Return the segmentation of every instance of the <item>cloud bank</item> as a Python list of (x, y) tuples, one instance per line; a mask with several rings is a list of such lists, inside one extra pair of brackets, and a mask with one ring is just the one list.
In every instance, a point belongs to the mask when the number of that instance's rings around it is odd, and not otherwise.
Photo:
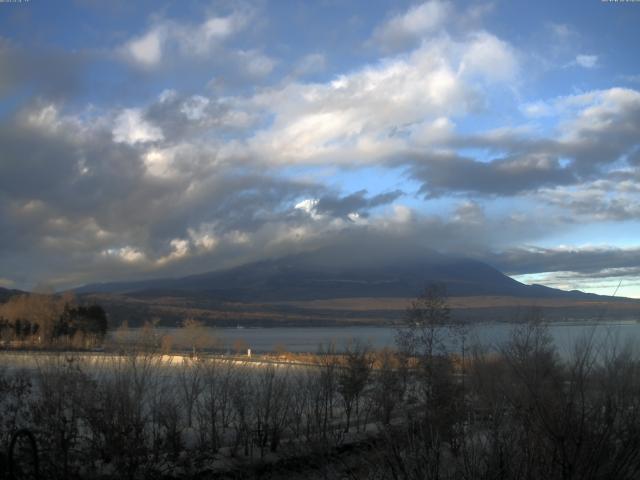
[[(451, 2), (431, 1), (384, 13), (361, 35), (359, 46), (369, 57), (346, 65), (316, 43), (297, 50), (291, 40), (269, 47), (258, 36), (269, 28), (268, 10), (255, 6), (226, 10), (200, 9), (193, 17), (173, 16), (169, 10), (147, 16), (144, 22), (101, 47), (77, 51), (21, 45), (3, 38), (0, 46), (0, 91), (14, 98), (14, 106), (0, 116), (0, 230), (0, 264), (3, 282), (28, 288), (43, 283), (62, 289), (88, 282), (186, 274), (226, 267), (261, 258), (371, 239), (383, 253), (411, 245), (481, 258), (514, 275), (560, 273), (578, 286), (600, 278), (638, 278), (637, 247), (612, 244), (565, 247), (536, 247), (550, 244), (550, 233), (569, 235), (580, 226), (589, 225), (592, 233), (613, 223), (619, 227), (639, 225), (640, 92), (632, 86), (606, 85), (535, 94), (530, 65), (540, 65), (540, 76), (550, 68), (514, 40), (494, 32), (484, 20), (493, 10), (485, 5), (464, 9)], [(107, 67), (116, 72), (100, 80), (108, 85), (124, 84), (133, 93), (116, 102), (89, 96), (81, 84)], [(567, 63), (595, 72), (603, 68), (602, 54), (586, 54), (578, 44), (568, 60), (557, 60), (555, 72), (568, 72)], [(549, 22), (545, 28), (566, 40), (578, 37), (569, 26)]]

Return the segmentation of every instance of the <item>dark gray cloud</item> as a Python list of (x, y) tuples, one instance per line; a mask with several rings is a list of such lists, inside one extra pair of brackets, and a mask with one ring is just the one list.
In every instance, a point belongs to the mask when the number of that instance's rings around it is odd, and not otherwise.
[(367, 197), (367, 190), (364, 189), (345, 196), (325, 195), (321, 196), (315, 206), (315, 211), (320, 214), (330, 215), (336, 217), (347, 218), (351, 214), (357, 214), (361, 217), (365, 218), (369, 216), (369, 210), (376, 207), (392, 203), (404, 193), (400, 190), (397, 190), (376, 195), (372, 197)]
[(555, 136), (539, 137), (514, 133), (493, 134), (471, 137), (465, 140), (471, 145), (475, 144), (504, 151), (532, 154), (536, 153), (556, 156), (566, 159), (572, 169), (582, 178), (601, 173), (601, 168), (617, 162), (627, 156), (633, 157), (640, 147), (640, 93), (635, 90), (616, 88), (567, 97), (557, 101), (557, 104), (549, 106), (560, 118), (568, 117), (557, 124), (557, 132)]
[(640, 146), (640, 94), (635, 91), (619, 89), (611, 89), (602, 95), (595, 105), (583, 111), (574, 121), (569, 124), (567, 137), (561, 144), (563, 152), (569, 157), (574, 159), (574, 166), (577, 171), (583, 173), (589, 173), (600, 166), (614, 163), (627, 154), (633, 154)]
[(541, 192), (540, 198), (546, 202), (564, 210), (567, 223), (578, 223), (598, 221), (627, 221), (640, 219), (640, 205), (638, 197), (638, 191), (624, 192), (609, 182), (596, 182), (597, 186), (591, 185), (582, 186), (573, 190), (565, 190), (557, 189)]
[(8, 40), (0, 37), (0, 97), (16, 94), (38, 95), (53, 99), (61, 99), (71, 97), (77, 94), (82, 84), (82, 72), (88, 60), (84, 53), (72, 53), (51, 48), (27, 49), (14, 44)]
[[(201, 204), (200, 211), (200, 220), (206, 222), (215, 222), (220, 232), (239, 230), (249, 232), (254, 232), (266, 223), (274, 221), (286, 221), (291, 218), (291, 206), (294, 201), (304, 196), (312, 196), (324, 191), (324, 188), (318, 185), (276, 178), (256, 173), (246, 173), (241, 175), (233, 174), (213, 178), (202, 186), (202, 195), (197, 202)], [(194, 211), (190, 206), (189, 210)]]
[(414, 160), (409, 170), (411, 177), (423, 184), (419, 191), (427, 197), (435, 197), (448, 194), (467, 193), (486, 195), (511, 196), (525, 192), (534, 191), (547, 186), (568, 185), (577, 182), (575, 174), (569, 169), (562, 166), (557, 158), (541, 155), (516, 156), (484, 162), (454, 154), (427, 154)]
[[(614, 88), (609, 90), (570, 97), (549, 108), (559, 110), (558, 114), (568, 115), (570, 119), (558, 125), (556, 137), (532, 135), (529, 131), (509, 130), (476, 135), (459, 136), (449, 139), (440, 146), (450, 149), (481, 149), (494, 158), (478, 159), (453, 153), (439, 153), (427, 152), (423, 155), (408, 156), (400, 161), (409, 164), (411, 176), (422, 183), (421, 192), (427, 196), (436, 196), (459, 193), (502, 196), (513, 196), (525, 192), (534, 192), (541, 189), (583, 184), (607, 177), (614, 165), (637, 165), (640, 148), (640, 95), (637, 91)], [(618, 207), (612, 206), (612, 216)]]
[(615, 275), (634, 275), (634, 271), (640, 270), (640, 248), (623, 249), (611, 247), (604, 247), (600, 248), (584, 248), (578, 249), (556, 248), (523, 248), (509, 249), (503, 252), (486, 256), (496, 267), (510, 274), (516, 275), (549, 272), (573, 272), (591, 277), (613, 276), (612, 271), (616, 271)]
[[(33, 278), (44, 274), (64, 283), (66, 273), (81, 272), (90, 266), (97, 277), (118, 270), (100, 255), (106, 251), (120, 252), (130, 259), (158, 259), (174, 253), (176, 241), (189, 240), (190, 231), (198, 235), (205, 226), (219, 236), (235, 233), (249, 235), (271, 222), (291, 223), (298, 220), (291, 216), (292, 204), (300, 198), (321, 196), (326, 188), (307, 182), (280, 178), (258, 170), (214, 161), (211, 150), (194, 148), (175, 155), (173, 159), (181, 168), (162, 176), (150, 174), (145, 164), (146, 147), (115, 142), (109, 129), (101, 125), (79, 130), (72, 119), (61, 117), (52, 106), (27, 111), (0, 125), (0, 142), (3, 146), (0, 168), (0, 225), (3, 233), (0, 237), (0, 269), (15, 270), (16, 259), (21, 258), (21, 272)], [(142, 268), (133, 263), (120, 266), (120, 271), (131, 272)]]
[(161, 128), (166, 142), (184, 141), (191, 138), (203, 137), (209, 140), (216, 138), (228, 138), (234, 134), (242, 133), (255, 121), (248, 113), (234, 110), (232, 106), (216, 97), (196, 95), (190, 96), (179, 94), (173, 91), (165, 91), (159, 100), (151, 104), (144, 112), (144, 118)]

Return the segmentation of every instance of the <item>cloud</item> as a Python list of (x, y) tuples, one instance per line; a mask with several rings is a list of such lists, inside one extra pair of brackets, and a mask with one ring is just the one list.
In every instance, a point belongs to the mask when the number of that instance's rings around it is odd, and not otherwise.
[(120, 143), (126, 143), (131, 144), (152, 142), (164, 139), (164, 137), (160, 129), (142, 118), (142, 112), (138, 109), (125, 109), (117, 116), (113, 130), (113, 137), (115, 142)]
[[(335, 244), (377, 239), (383, 254), (414, 244), (445, 245), (452, 250), (481, 251), (495, 227), (478, 221), (470, 206), (460, 208), (455, 219), (424, 215), (398, 203), (402, 195), (398, 190), (369, 196), (365, 191), (338, 192), (323, 184), (282, 178), (277, 171), (266, 172), (258, 163), (245, 165), (240, 171), (232, 161), (212, 161), (212, 146), (195, 143), (177, 148), (173, 143), (164, 145), (167, 139), (154, 142), (116, 142), (111, 130), (118, 114), (89, 120), (61, 113), (57, 108), (47, 105), (25, 113), (10, 124), (1, 124), (0, 137), (4, 147), (0, 173), (0, 227), (5, 234), (0, 238), (0, 266), (4, 272), (18, 267), (23, 277), (14, 279), (24, 288), (35, 278), (60, 288), (101, 280), (177, 275), (234, 265), (270, 256), (314, 249)], [(151, 153), (175, 150), (165, 166), (149, 165)], [(307, 207), (315, 216), (294, 208), (305, 199), (318, 199)], [(173, 99), (178, 107), (187, 97), (166, 93), (159, 102)], [(510, 235), (502, 228), (499, 235), (505, 239)]]
[(300, 59), (294, 69), (294, 76), (301, 76), (310, 75), (322, 72), (325, 70), (327, 62), (326, 56), (322, 53), (312, 53), (306, 55)]
[(161, 66), (166, 59), (167, 53), (176, 54), (185, 57), (200, 58), (208, 56), (226, 40), (244, 29), (247, 25), (252, 15), (249, 11), (237, 11), (227, 16), (209, 16), (200, 23), (192, 24), (179, 22), (172, 20), (158, 20), (144, 33), (128, 40), (117, 49), (122, 57), (143, 68), (150, 69)]
[[(273, 119), (268, 127), (259, 131), (248, 142), (252, 149), (282, 163), (323, 163), (327, 161), (374, 162), (407, 146), (407, 140), (424, 141), (425, 125), (447, 127), (451, 124), (449, 117), (461, 116), (478, 109), (483, 102), (483, 91), (492, 86), (508, 84), (518, 72), (518, 61), (512, 48), (487, 32), (468, 36), (462, 41), (455, 41), (447, 37), (440, 37), (424, 43), (408, 54), (386, 58), (379, 62), (337, 77), (326, 83), (290, 83), (280, 88), (266, 89), (252, 99), (253, 108), (268, 108), (268, 116)], [(496, 61), (501, 63), (499, 69), (489, 62)]]
[(570, 272), (588, 277), (613, 276), (612, 272), (616, 270), (624, 274), (624, 268), (628, 275), (640, 268), (640, 249), (636, 247), (628, 248), (620, 248), (608, 246), (562, 246), (554, 248), (548, 248), (534, 247), (509, 249), (499, 254), (494, 254), (491, 260), (495, 266), (510, 274), (518, 275), (551, 272)]
[(8, 289), (13, 288), (14, 284), (15, 286), (15, 281), (7, 278), (4, 278), (0, 277), (0, 288), (6, 288)]
[(239, 50), (237, 53), (239, 59), (245, 70), (249, 75), (257, 77), (264, 77), (271, 73), (276, 64), (275, 60), (256, 50)]
[(543, 101), (538, 100), (538, 101), (527, 103), (520, 106), (520, 109), (523, 114), (529, 117), (535, 118), (542, 117), (548, 117), (552, 115), (552, 107), (547, 103)]
[(473, 38), (461, 61), (460, 69), (463, 73), (472, 74), (476, 74), (485, 79), (493, 81), (508, 81), (513, 79), (517, 75), (519, 67), (516, 52), (509, 44), (490, 34), (485, 32), (480, 32), (473, 35)]
[(566, 24), (553, 22), (548, 22), (546, 25), (546, 29), (558, 40), (562, 41), (566, 41), (571, 38), (577, 35), (573, 28)]
[(391, 51), (400, 49), (408, 46), (417, 40), (428, 34), (432, 33), (444, 25), (451, 13), (451, 8), (449, 3), (433, 0), (411, 7), (408, 11), (394, 16), (375, 30), (373, 37), (374, 42), (381, 46), (384, 50)]
[(210, 99), (199, 95), (194, 95), (183, 102), (181, 106), (180, 111), (187, 119), (193, 121), (197, 121), (203, 119), (205, 115), (205, 112), (210, 103)]
[(484, 210), (482, 206), (476, 202), (467, 200), (458, 204), (455, 210), (454, 217), (453, 216), (454, 221), (464, 224), (481, 224), (485, 222), (486, 218)]
[[(330, 247), (337, 261), (350, 261), (349, 246), (369, 243), (374, 260), (398, 251), (406, 253), (428, 248), (490, 260), (516, 274), (545, 273), (554, 264), (575, 276), (633, 275), (637, 267), (625, 252), (579, 250), (580, 262), (561, 249), (513, 249), (513, 245), (536, 243), (551, 232), (566, 233), (579, 222), (635, 222), (639, 219), (640, 93), (632, 88), (604, 88), (545, 99), (531, 92), (529, 54), (480, 25), (491, 5), (483, 4), (461, 11), (452, 3), (431, 1), (395, 13), (366, 36), (363, 48), (335, 56), (326, 44), (296, 45), (256, 42), (259, 17), (249, 8), (205, 15), (193, 21), (154, 15), (144, 27), (117, 40), (119, 64), (100, 81), (119, 93), (121, 73), (144, 81), (113, 106), (98, 95), (75, 97), (83, 64), (92, 55), (22, 48), (4, 41), (0, 44), (0, 92), (29, 96), (29, 102), (0, 119), (0, 232), (0, 272), (18, 272), (9, 279), (21, 287), (41, 279), (61, 287), (102, 280), (186, 274), (230, 266), (267, 257)], [(544, 30), (552, 38), (576, 38), (572, 27), (555, 23)], [(573, 66), (600, 67), (599, 55), (580, 55)], [(365, 165), (376, 171), (375, 187), (369, 184), (369, 170), (358, 170)], [(373, 41), (385, 54), (371, 60)], [(365, 64), (349, 63), (355, 58), (369, 58)], [(588, 257), (599, 267), (587, 270)]]
[(556, 117), (555, 133), (557, 139), (549, 139), (544, 142), (537, 140), (521, 142), (519, 148), (542, 149), (572, 160), (574, 171), (584, 175), (595, 172), (600, 168), (614, 163), (626, 157), (633, 156), (639, 147), (640, 125), (640, 94), (637, 90), (616, 87), (604, 90), (598, 90), (559, 98), (549, 101), (538, 101), (529, 103), (520, 108), (533, 117)]
[(257, 120), (255, 112), (236, 104), (228, 98), (220, 98), (212, 95), (208, 96), (200, 95), (187, 95), (168, 90), (162, 92), (156, 100), (143, 109), (142, 120), (160, 128), (165, 139), (170, 142), (182, 144), (196, 141), (204, 135), (211, 142), (213, 138), (220, 137), (228, 138), (231, 133), (244, 134)]
[(146, 257), (144, 253), (134, 248), (129, 246), (118, 248), (110, 248), (103, 251), (102, 254), (106, 256), (114, 257), (125, 262), (130, 263), (138, 263), (144, 261)]
[[(610, 179), (593, 181), (569, 188), (543, 189), (538, 196), (541, 200), (559, 208), (567, 213), (567, 218), (575, 222), (600, 222), (640, 220), (640, 189), (636, 181), (624, 172), (613, 172)], [(622, 177), (616, 181), (615, 177)]]
[(631, 89), (611, 88), (612, 89), (591, 92), (566, 98), (563, 102), (569, 109), (574, 105), (582, 107), (574, 117), (561, 126), (561, 145), (567, 154), (575, 158), (576, 168), (581, 171), (589, 171), (598, 166), (615, 162), (628, 153), (635, 150), (640, 143), (640, 92)]
[(591, 55), (581, 54), (577, 55), (574, 62), (578, 66), (589, 69), (594, 68), (598, 66), (598, 61), (599, 59), (597, 55)]
[(369, 211), (374, 208), (380, 206), (390, 204), (401, 196), (403, 192), (399, 190), (380, 194), (367, 198), (367, 190), (361, 190), (345, 196), (325, 195), (310, 203), (309, 202), (302, 204), (302, 208), (317, 215), (327, 215), (352, 220), (355, 218), (365, 218), (369, 216)]
[(468, 193), (486, 195), (510, 196), (529, 191), (535, 191), (547, 185), (562, 185), (575, 183), (576, 179), (571, 170), (561, 166), (557, 158), (544, 155), (526, 155), (495, 159), (488, 162), (480, 161), (452, 154), (427, 154), (416, 156), (411, 165), (409, 172), (412, 178), (421, 182), (420, 193), (431, 198), (454, 193)]
[[(79, 127), (77, 118), (59, 115), (50, 105), (27, 113), (9, 124), (0, 124), (0, 138), (3, 144), (3, 160), (0, 164), (0, 225), (5, 233), (0, 240), (2, 271), (20, 258), (24, 263), (21, 271), (31, 271), (31, 276), (45, 275), (51, 265), (49, 261), (41, 262), (42, 256), (55, 255), (63, 265), (54, 276), (64, 283), (64, 272), (95, 268), (93, 275), (100, 271), (114, 272), (107, 262), (114, 260), (128, 268), (124, 271), (154, 269), (169, 261), (174, 263), (191, 251), (176, 241), (186, 239), (191, 231), (200, 233), (200, 241), (193, 240), (194, 245), (211, 245), (215, 237), (237, 239), (280, 217), (286, 222), (292, 203), (302, 196), (319, 195), (324, 188), (308, 183), (280, 179), (246, 169), (240, 174), (233, 166), (207, 161), (207, 153), (193, 144), (190, 149), (175, 151), (173, 160), (163, 167), (148, 164), (157, 148), (145, 145), (150, 134), (131, 133), (129, 128), (121, 134), (112, 135), (110, 124), (103, 119)], [(205, 224), (212, 228), (209, 241), (202, 229)], [(173, 170), (175, 161), (183, 168)]]
[(133, 61), (144, 67), (152, 67), (158, 65), (162, 59), (162, 48), (166, 38), (166, 30), (162, 28), (155, 28), (142, 36), (131, 40), (123, 47), (124, 52), (130, 56)]
[(89, 61), (88, 56), (81, 52), (68, 52), (52, 47), (26, 48), (0, 36), (0, 97), (7, 97), (14, 94), (23, 94), (32, 90), (42, 97), (59, 100), (74, 96), (82, 87), (82, 74)]
[[(467, 137), (457, 136), (452, 139), (452, 146), (467, 148), (482, 148), (503, 154), (488, 165), (474, 165), (479, 172), (496, 169), (509, 170), (513, 173), (531, 169), (531, 186), (549, 187), (589, 182), (602, 178), (625, 165), (633, 165), (640, 145), (640, 92), (630, 89), (613, 88), (605, 90), (599, 90), (563, 97), (549, 101), (531, 102), (520, 108), (536, 117), (552, 117), (556, 123), (551, 123), (551, 129), (542, 135), (534, 131), (510, 129), (495, 133), (488, 132)], [(513, 158), (520, 158), (515, 164)]]
[(635, 83), (640, 83), (640, 74), (627, 74), (625, 75), (620, 75), (620, 79), (626, 82)]

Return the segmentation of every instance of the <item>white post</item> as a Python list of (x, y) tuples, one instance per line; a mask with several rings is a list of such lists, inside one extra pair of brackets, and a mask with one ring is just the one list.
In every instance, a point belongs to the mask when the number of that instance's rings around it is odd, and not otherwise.
[(251, 358), (251, 350), (249, 347), (247, 350), (247, 354), (248, 358)]

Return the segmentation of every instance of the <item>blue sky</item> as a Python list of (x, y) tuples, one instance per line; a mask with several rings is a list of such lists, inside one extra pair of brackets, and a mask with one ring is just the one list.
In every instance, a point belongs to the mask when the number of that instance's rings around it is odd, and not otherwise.
[(0, 286), (61, 289), (90, 282), (196, 273), (292, 253), (376, 237), (389, 249), (408, 244), (481, 259), (524, 281), (610, 294), (622, 279), (619, 294), (640, 297), (640, 63), (635, 46), (640, 44), (640, 3), (591, 1), (541, 2), (499, 1), (361, 1), (147, 2), (78, 0), (66, 2), (0, 3), (0, 179)]

